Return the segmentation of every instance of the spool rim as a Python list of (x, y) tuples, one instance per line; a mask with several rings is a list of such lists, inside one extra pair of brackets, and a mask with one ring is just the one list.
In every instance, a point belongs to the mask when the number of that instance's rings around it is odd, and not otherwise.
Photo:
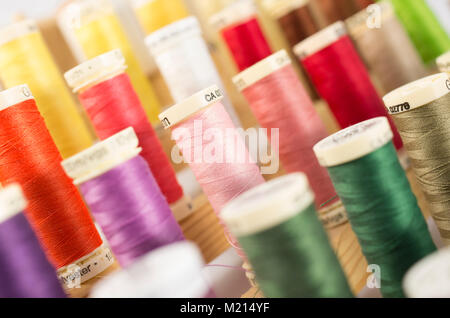
[(197, 34), (201, 35), (202, 31), (199, 23), (196, 17), (190, 16), (183, 19), (179, 20), (164, 27), (152, 33), (145, 38), (145, 42), (152, 55), (157, 55), (161, 52), (166, 50), (175, 44), (183, 40), (192, 35), (196, 35)]
[(4, 110), (8, 108), (28, 100), (34, 99), (34, 98), (27, 84), (22, 84), (5, 90), (0, 92), (0, 111)]
[(450, 73), (450, 51), (447, 52), (437, 58), (436, 63), (441, 72), (445, 72)]
[(265, 9), (274, 19), (278, 19), (292, 11), (309, 4), (310, 0), (267, 0), (263, 2), (263, 5)]
[(255, 5), (252, 0), (239, 0), (231, 4), (212, 16), (211, 16), (209, 20), (209, 24), (213, 26), (217, 30), (221, 30), (224, 28), (237, 23), (245, 20), (257, 15), (257, 9)]
[(450, 92), (450, 81), (448, 73), (440, 73), (428, 76), (405, 85), (391, 92), (383, 97), (384, 103), (389, 113), (393, 115), (409, 111), (426, 105), (444, 96)]
[(233, 234), (238, 237), (246, 236), (258, 233), (267, 230), (283, 223), (302, 212), (314, 203), (314, 195), (311, 190), (306, 176), (302, 173), (293, 173), (267, 182), (244, 193), (227, 204), (222, 210), (221, 217)]
[(287, 65), (289, 65), (292, 63), (290, 58), (287, 52), (283, 49), (258, 62), (252, 66), (243, 71), (237, 75), (233, 77), (232, 81), (238, 89), (239, 91), (243, 90)]
[(319, 51), (327, 47), (341, 38), (347, 34), (345, 23), (342, 21), (337, 21), (324, 29), (312, 35), (294, 46), (293, 50), (296, 55), (301, 59), (303, 59), (318, 52)]
[(39, 32), (38, 26), (35, 20), (28, 19), (23, 21), (17, 22), (6, 26), (0, 29), (0, 46), (4, 45), (19, 38), (35, 32)]
[(127, 68), (125, 59), (120, 49), (116, 49), (100, 55), (86, 61), (71, 69), (64, 74), (67, 83), (72, 89), (75, 94), (84, 88), (96, 83), (100, 82), (112, 76), (112, 75), (124, 72)]
[(27, 205), (27, 201), (21, 188), (19, 184), (16, 183), (9, 185), (4, 188), (0, 190), (0, 224), (6, 221), (20, 213), (24, 211)]
[(346, 128), (322, 140), (313, 147), (316, 156), (320, 164), (325, 167), (331, 167), (341, 165), (361, 158), (384, 146), (393, 139), (393, 134), (388, 121), (387, 117), (377, 117)]
[(73, 179), (75, 185), (79, 185), (103, 174), (113, 169), (123, 163), (137, 156), (143, 149), (138, 147), (139, 142), (132, 126), (126, 129), (67, 159), (61, 162), (62, 166), (67, 175)]
[(160, 119), (165, 129), (167, 129), (178, 123), (183, 121), (194, 114), (201, 110), (214, 104), (222, 100), (224, 96), (222, 92), (217, 85), (213, 85), (195, 94), (181, 102), (174, 105), (163, 112), (159, 115), (159, 119)]

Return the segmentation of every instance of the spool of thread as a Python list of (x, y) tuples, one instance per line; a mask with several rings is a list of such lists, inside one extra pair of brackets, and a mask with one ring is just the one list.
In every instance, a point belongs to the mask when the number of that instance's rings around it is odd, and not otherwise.
[(150, 34), (170, 24), (187, 17), (189, 13), (182, 0), (133, 0), (132, 2), (137, 16), (146, 34)]
[(319, 28), (312, 12), (309, 0), (266, 0), (264, 2), (267, 12), (277, 21), (290, 45), (294, 46), (306, 38), (319, 31)]
[(427, 5), (429, 6), (433, 13), (434, 14), (445, 31), (450, 35), (450, 2), (447, 0), (426, 0)]
[(154, 124), (158, 123), (158, 114), (160, 110), (160, 105), (154, 90), (149, 80), (143, 71), (123, 28), (110, 3), (106, 0), (76, 0), (67, 5), (59, 14), (59, 20), (70, 21), (70, 27), (73, 31), (87, 59), (92, 58), (115, 49), (120, 49), (125, 57), (128, 68), (127, 72), (150, 120)]
[(370, 70), (374, 73), (381, 83), (384, 93), (389, 92), (412, 81), (419, 79), (427, 75), (427, 71), (421, 59), (412, 43), (402, 25), (398, 20), (392, 6), (389, 2), (381, 2), (379, 5), (379, 11), (380, 15), (375, 17), (378, 19), (379, 27), (374, 27), (375, 23), (371, 25), (371, 13), (364, 10), (349, 18), (346, 22), (349, 32), (357, 47), (359, 52), (368, 65)]
[(405, 294), (410, 298), (450, 298), (449, 266), (450, 262), (450, 250), (448, 247), (436, 252), (421, 260), (410, 269), (406, 275), (403, 282)]
[(15, 183), (21, 184), (29, 203), (25, 213), (38, 237), (49, 259), (58, 270), (58, 275), (62, 283), (67, 287), (76, 287), (75, 284), (84, 282), (102, 272), (112, 264), (113, 259), (108, 248), (102, 246), (102, 241), (76, 187), (71, 182), (60, 165), (61, 157), (47, 130), (44, 121), (39, 112), (30, 90), (26, 85), (20, 85), (0, 93), (0, 147), (2, 155), (0, 157), (0, 182), (4, 185)]
[[(320, 95), (325, 99), (341, 127), (345, 128), (365, 120), (380, 116), (388, 116), (383, 103), (371, 81), (369, 75), (350, 38), (343, 22), (339, 21), (303, 41), (295, 46), (294, 50), (311, 79)], [(397, 149), (402, 149), (402, 141), (390, 119), (389, 118), (394, 135), (394, 143)]]
[(64, 298), (65, 294), (57, 278), (55, 269), (48, 261), (37, 239), (23, 212), (27, 204), (23, 194), (19, 185), (13, 184), (0, 191), (0, 298)]
[(9, 26), (0, 30), (0, 78), (6, 88), (11, 88), (24, 83), (28, 83), (35, 95), (39, 106), (39, 110), (59, 150), (63, 157), (68, 157), (92, 145), (93, 138), (81, 116), (77, 107), (53, 59), (35, 22), (30, 20), (26, 20)]
[(139, 154), (143, 149), (138, 147), (139, 140), (131, 127), (66, 160), (62, 164), (67, 174), (74, 180), (74, 184), (78, 186), (95, 219), (102, 229), (114, 254), (117, 258), (122, 267), (127, 267), (144, 255), (155, 249), (184, 239), (182, 232), (156, 182), (146, 161)]
[(445, 72), (449, 74), (450, 74), (450, 51), (440, 56), (436, 61), (436, 63), (438, 67), (441, 72)]
[(306, 91), (297, 76), (286, 51), (282, 50), (257, 63), (233, 78), (235, 84), (245, 97), (261, 127), (266, 128), (268, 133), (268, 139), (271, 140), (271, 129), (279, 129), (279, 156), (285, 172), (303, 172), (307, 175), (312, 188), (316, 196), (316, 208), (319, 209), (325, 203), (336, 195), (327, 171), (318, 163), (312, 148), (318, 142), (328, 136), (327, 131)]
[[(202, 32), (198, 20), (194, 17), (189, 17), (171, 24), (153, 33), (146, 38), (146, 42), (168, 86), (172, 96), (177, 103), (180, 102), (206, 87), (216, 84), (224, 92), (224, 86), (214, 63), (209, 52), (207, 44), (202, 37)], [(242, 126), (236, 113), (228, 96), (224, 96), (223, 103), (228, 113), (237, 127)]]
[(210, 22), (221, 35), (233, 57), (239, 71), (241, 71), (272, 54), (270, 46), (257, 19), (257, 13), (255, 5), (252, 0), (238, 0), (227, 7), (218, 13), (212, 16)]
[(368, 263), (376, 266), (374, 272), (374, 285), (380, 288), (384, 297), (403, 297), (402, 280), (405, 273), (414, 263), (436, 250), (423, 217), (404, 171), (401, 166), (392, 143), (393, 135), (387, 119), (383, 117), (378, 117), (347, 128), (323, 140), (314, 147), (319, 162), (327, 168), (336, 190), (345, 207), (353, 229), (357, 236)]
[(189, 242), (179, 242), (158, 249), (148, 254), (128, 268), (114, 274), (108, 277), (94, 287), (91, 296), (93, 298), (201, 298), (214, 297), (203, 275), (204, 262), (200, 252), (194, 244)]
[(444, 244), (450, 245), (450, 211), (449, 207), (450, 191), (448, 185), (450, 178), (449, 160), (450, 156), (450, 142), (448, 138), (450, 127), (448, 123), (448, 106), (450, 102), (450, 81), (447, 73), (440, 73), (413, 82), (395, 90), (384, 97), (384, 101), (401, 135), (418, 182), (423, 191), (433, 217), (442, 237)]
[(306, 176), (300, 173), (296, 173), (275, 179), (246, 192), (229, 203), (223, 210), (222, 216), (227, 226), (238, 239), (254, 269), (258, 283), (265, 296), (270, 298), (301, 297), (315, 298), (334, 297), (353, 297), (336, 256), (329, 244), (328, 239), (317, 217), (313, 204), (314, 196), (309, 188)]
[(428, 5), (424, 0), (405, 1), (403, 0), (390, 0), (394, 7), (397, 15), (407, 31), (411, 39), (415, 45), (424, 62), (428, 63), (435, 60), (437, 57), (450, 49), (450, 40), (449, 36), (442, 27)]
[[(188, 162), (195, 176), (219, 218), (223, 207), (231, 200), (248, 190), (264, 182), (257, 165), (248, 152), (243, 139), (232, 122), (221, 102), (223, 96), (219, 88), (215, 85), (197, 93), (160, 114), (160, 119), (166, 129), (172, 127), (172, 136), (182, 153), (185, 161)], [(230, 237), (231, 244), (236, 247), (236, 240)], [(238, 249), (239, 254), (244, 257), (243, 253)]]
[(87, 113), (99, 138), (103, 140), (129, 127), (133, 127), (137, 134), (142, 148), (142, 156), (147, 162), (161, 190), (177, 217), (181, 219), (191, 213), (190, 200), (183, 196), (183, 191), (177, 180), (175, 172), (152, 126), (147, 117), (137, 94), (134, 89), (129, 76), (125, 72), (126, 68), (125, 59), (119, 49), (108, 52), (83, 63), (69, 71), (65, 75), (67, 82), (78, 95), (80, 101)]
[(375, 3), (371, 0), (353, 0), (353, 1), (355, 5), (358, 10), (362, 10)]
[(357, 8), (352, 0), (314, 0), (314, 4), (318, 9), (318, 11), (321, 16), (323, 21), (326, 26), (330, 25), (340, 20), (344, 20), (357, 12)]

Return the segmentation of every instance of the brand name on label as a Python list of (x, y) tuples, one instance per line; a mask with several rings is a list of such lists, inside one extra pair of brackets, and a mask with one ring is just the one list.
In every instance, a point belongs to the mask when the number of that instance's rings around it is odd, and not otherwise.
[(213, 92), (207, 93), (204, 97), (207, 102), (211, 102), (222, 97), (222, 93), (219, 88)]
[(389, 107), (389, 110), (391, 114), (397, 113), (409, 110), (411, 109), (410, 104), (407, 102), (401, 104)]

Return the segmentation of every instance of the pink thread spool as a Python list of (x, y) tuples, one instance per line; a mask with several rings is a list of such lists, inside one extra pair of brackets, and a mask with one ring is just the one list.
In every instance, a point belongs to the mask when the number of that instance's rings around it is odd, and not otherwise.
[[(286, 51), (282, 50), (257, 63), (233, 78), (233, 82), (246, 98), (255, 116), (262, 127), (267, 129), (269, 141), (272, 129), (279, 129), (279, 156), (285, 170), (290, 173), (297, 172), (302, 172), (306, 174), (316, 196), (316, 205), (318, 212), (324, 203), (335, 197), (336, 193), (327, 171), (318, 162), (313, 150), (315, 144), (328, 136), (326, 128), (315, 109), (311, 100), (296, 74), (289, 56)], [(332, 205), (333, 211), (336, 207), (343, 211), (341, 202), (337, 202)], [(339, 222), (345, 221), (347, 217), (341, 217)]]
[[(237, 130), (221, 102), (223, 95), (219, 88), (215, 85), (193, 95), (189, 98), (163, 112), (159, 117), (166, 129), (172, 128), (172, 136), (182, 153), (185, 161), (188, 162), (195, 176), (219, 218), (224, 205), (239, 195), (256, 186), (265, 182), (257, 165), (248, 152), (243, 139)], [(232, 245), (237, 246), (237, 241), (230, 237)], [(244, 257), (243, 253), (238, 249), (238, 253)]]

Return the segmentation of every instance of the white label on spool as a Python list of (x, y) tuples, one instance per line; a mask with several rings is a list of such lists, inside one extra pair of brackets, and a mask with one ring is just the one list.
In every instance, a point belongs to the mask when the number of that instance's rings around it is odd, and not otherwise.
[(324, 208), (319, 210), (319, 218), (326, 229), (331, 229), (339, 226), (348, 222), (348, 217), (345, 208), (340, 201), (330, 206), (332, 207)]
[(33, 99), (34, 98), (29, 88), (26, 84), (16, 86), (6, 90), (0, 92), (0, 111), (1, 111), (10, 107), (18, 104), (27, 100)]
[(68, 289), (76, 288), (80, 288), (80, 285), (96, 276), (105, 270), (114, 263), (114, 258), (112, 253), (108, 247), (102, 245), (89, 255), (77, 261), (72, 264), (58, 270), (58, 277), (63, 286)]

